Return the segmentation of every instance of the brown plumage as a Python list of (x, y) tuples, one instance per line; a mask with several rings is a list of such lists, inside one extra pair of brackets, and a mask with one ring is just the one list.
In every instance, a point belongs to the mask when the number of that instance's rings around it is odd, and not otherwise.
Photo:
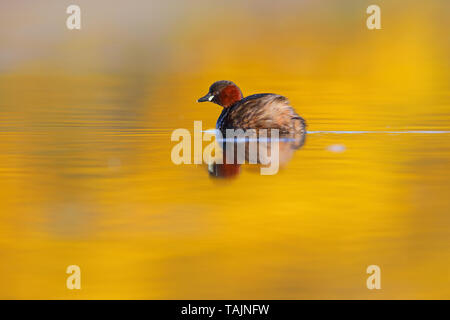
[(286, 97), (280, 95), (267, 93), (263, 94), (256, 94), (244, 98), (240, 89), (232, 81), (218, 81), (211, 86), (207, 95), (199, 99), (198, 102), (210, 101), (220, 105), (224, 108), (217, 122), (216, 127), (223, 132), (226, 129), (279, 129), (281, 134), (297, 132), (302, 133), (306, 133), (306, 125), (304, 119), (299, 116), (292, 107)]

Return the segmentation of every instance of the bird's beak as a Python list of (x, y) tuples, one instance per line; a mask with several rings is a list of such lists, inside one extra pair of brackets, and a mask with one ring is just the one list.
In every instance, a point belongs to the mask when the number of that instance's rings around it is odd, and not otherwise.
[(197, 102), (201, 102), (212, 101), (212, 100), (214, 97), (215, 96), (210, 93), (206, 94), (205, 96), (198, 99)]

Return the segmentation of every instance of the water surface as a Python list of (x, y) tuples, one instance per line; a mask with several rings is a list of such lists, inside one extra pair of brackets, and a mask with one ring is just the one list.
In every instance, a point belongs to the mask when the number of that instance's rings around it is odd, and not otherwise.
[[(59, 28), (65, 8), (44, 3), (33, 11), (19, 1), (0, 5), (10, 10), (3, 29), (0, 84), (0, 298), (23, 298), (236, 299), (333, 299), (450, 298), (450, 233), (450, 124), (447, 24), (445, 1), (384, 3), (383, 30), (371, 32), (364, 25), (365, 3), (348, 1), (344, 7), (332, 1), (318, 7), (311, 1), (278, 3), (276, 8), (263, 1), (257, 10), (248, 2), (229, 2), (207, 8), (200, 0), (190, 7), (154, 3), (150, 9), (144, 2), (128, 1), (129, 7), (80, 3), (87, 16), (81, 32), (73, 33)], [(261, 92), (274, 92), (287, 96), (299, 114), (306, 119), (309, 131), (305, 143), (275, 175), (264, 177), (256, 166), (244, 165), (232, 180), (211, 177), (206, 164), (176, 166), (171, 160), (171, 132), (179, 127), (193, 131), (193, 122), (201, 119), (203, 130), (213, 129), (221, 107), (195, 103), (214, 80), (233, 79), (246, 95)], [(66, 267), (73, 264), (81, 266), (82, 290), (66, 289)], [(381, 291), (366, 289), (367, 266), (376, 264), (382, 269)]]

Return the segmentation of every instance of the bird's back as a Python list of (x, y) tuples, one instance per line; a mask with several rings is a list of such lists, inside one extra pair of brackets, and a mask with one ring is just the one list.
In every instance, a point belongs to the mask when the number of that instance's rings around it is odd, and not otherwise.
[(306, 127), (305, 122), (294, 110), (290, 105), (289, 100), (283, 96), (275, 94), (266, 93), (264, 94), (257, 94), (246, 97), (229, 107), (224, 109), (217, 122), (217, 128), (221, 130), (230, 128), (235, 129), (279, 129), (280, 133), (299, 132), (304, 132)]

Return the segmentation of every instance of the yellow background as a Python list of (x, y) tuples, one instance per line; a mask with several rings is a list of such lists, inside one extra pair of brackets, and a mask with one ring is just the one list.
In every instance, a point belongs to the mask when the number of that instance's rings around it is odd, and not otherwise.
[[(70, 31), (65, 27), (67, 1), (40, 1), (1, 1), (0, 12), (0, 298), (9, 299), (221, 299), (361, 299), (450, 298), (449, 251), (450, 203), (450, 133), (415, 133), (410, 131), (450, 131), (449, 80), (449, 1), (441, 1), (167, 1), (75, 1), (81, 8), (81, 30)], [(245, 167), (235, 180), (210, 179), (206, 165), (174, 165), (170, 158), (170, 133), (177, 128), (193, 129), (193, 120), (202, 120), (204, 129), (213, 128), (221, 110), (217, 105), (196, 103), (214, 80), (234, 80), (246, 95), (261, 92), (274, 92), (287, 96), (299, 114), (306, 119), (309, 131), (375, 131), (358, 134), (309, 133), (306, 144), (276, 176), (262, 176), (253, 167)], [(72, 264), (81, 266), (82, 290), (67, 290), (65, 269)], [(381, 30), (366, 29), (366, 6), (376, 3), (381, 6)], [(366, 267), (373, 264), (381, 266), (381, 290), (366, 289)], [(329, 145), (344, 145), (345, 153), (327, 152)]]

